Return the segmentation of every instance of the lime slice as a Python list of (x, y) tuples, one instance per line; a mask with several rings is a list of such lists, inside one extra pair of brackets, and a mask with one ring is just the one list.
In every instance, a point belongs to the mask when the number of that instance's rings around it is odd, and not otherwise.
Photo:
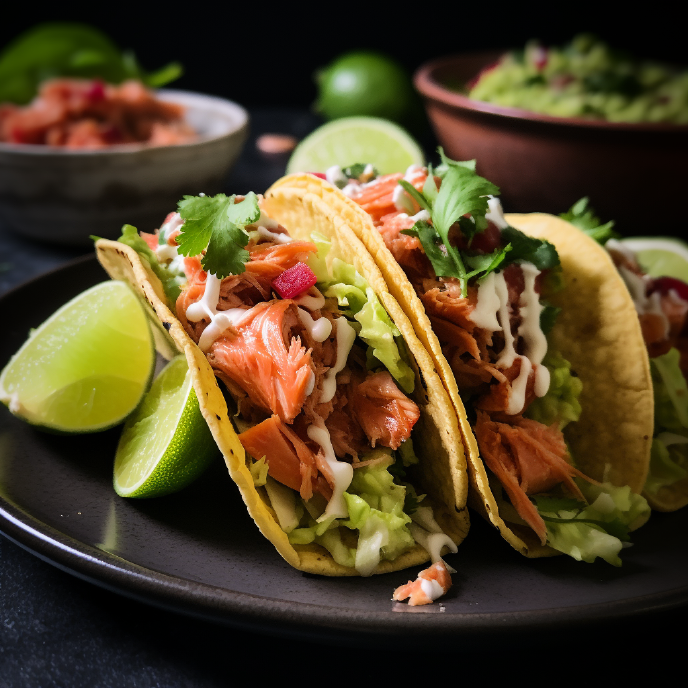
[(208, 427), (201, 413), (186, 360), (183, 356), (177, 356), (165, 367), (153, 383), (150, 390), (137, 410), (126, 422), (116, 453), (114, 471), (114, 488), (119, 495), (125, 497), (155, 497), (178, 491), (197, 478), (217, 454), (218, 450)]
[(147, 317), (137, 297), (124, 282), (106, 281), (84, 292), (63, 306), (30, 335), (28, 340), (12, 358), (0, 375), (0, 401), (8, 406), (11, 412), (26, 421), (58, 432), (75, 433), (96, 432), (120, 423), (136, 408), (149, 385), (155, 362), (155, 351)]
[(302, 141), (294, 151), (287, 166), (287, 173), (306, 172), (324, 172), (333, 165), (348, 166), (358, 163), (372, 163), (382, 175), (405, 171), (411, 164), (424, 165), (424, 155), (419, 145), (404, 129), (387, 120), (369, 117), (349, 117), (332, 121), (318, 128)]
[(634, 252), (640, 265), (653, 277), (673, 277), (688, 283), (688, 245), (679, 239), (668, 237), (644, 237), (623, 239), (622, 243)]

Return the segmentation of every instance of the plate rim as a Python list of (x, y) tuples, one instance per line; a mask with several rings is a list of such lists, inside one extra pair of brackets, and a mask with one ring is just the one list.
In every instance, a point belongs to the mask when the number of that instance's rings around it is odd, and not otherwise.
[[(536, 632), (551, 628), (554, 621), (559, 628), (585, 625), (595, 621), (614, 622), (630, 616), (634, 617), (672, 610), (688, 604), (688, 585), (657, 593), (589, 604), (508, 612), (401, 613), (393, 611), (368, 611), (285, 600), (242, 592), (156, 571), (85, 543), (50, 526), (0, 494), (0, 533), (12, 542), (59, 569), (97, 586), (153, 606), (235, 627), (284, 636), (328, 637), (339, 640), (364, 642), (370, 636), (397, 638), (413, 633), (415, 639), (443, 639), (520, 631)], [(87, 254), (22, 282), (0, 296), (0, 306), (36, 282), (97, 262), (96, 256)]]

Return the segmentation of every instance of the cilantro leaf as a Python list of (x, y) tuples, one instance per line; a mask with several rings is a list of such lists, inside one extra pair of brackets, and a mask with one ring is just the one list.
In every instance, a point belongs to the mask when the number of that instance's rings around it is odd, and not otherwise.
[(558, 254), (554, 245), (547, 241), (531, 237), (512, 227), (507, 227), (501, 231), (503, 239), (512, 245), (512, 250), (509, 256), (508, 262), (513, 262), (517, 260), (523, 260), (531, 263), (541, 271), (554, 268), (559, 266), (560, 262)]
[(417, 203), (421, 208), (431, 213), (432, 211), (432, 207), (420, 192), (415, 189), (415, 187), (407, 181), (401, 178), (398, 183)]
[(498, 187), (466, 167), (456, 166), (451, 166), (443, 179), (437, 198), (434, 203), (432, 216), (434, 224), (443, 240), (448, 243), (448, 232), (452, 225), (465, 215), (469, 213), (477, 225), (478, 218), (484, 218), (488, 210), (488, 196), (497, 195), (499, 191)]
[(179, 212), (184, 222), (177, 240), (179, 253), (186, 256), (200, 255), (207, 246), (206, 252), (201, 261), (203, 269), (222, 279), (231, 274), (242, 274), (245, 270), (245, 263), (249, 258), (249, 253), (244, 249), (249, 239), (242, 226), (249, 220), (256, 221), (261, 213), (258, 208), (256, 218), (257, 200), (254, 195), (247, 195), (248, 205), (242, 209), (243, 202), (235, 205), (235, 196), (228, 197), (224, 194), (219, 194), (213, 197), (201, 196), (186, 196), (178, 205)]
[(417, 237), (420, 241), (426, 255), (430, 261), (437, 276), (454, 277), (461, 279), (465, 278), (465, 269), (462, 263), (458, 266), (453, 257), (449, 254), (445, 245), (433, 226), (424, 221), (417, 221), (413, 227), (407, 230), (402, 230), (402, 234)]
[(436, 174), (442, 178), (443, 178), (449, 169), (453, 166), (463, 167), (472, 171), (475, 172), (476, 168), (476, 160), (460, 161), (456, 161), (452, 160), (446, 156), (442, 147), (441, 146), (437, 148), (441, 159), (441, 164), (436, 169)]
[[(363, 163), (357, 163), (342, 169), (342, 173), (349, 179), (359, 180), (362, 174), (363, 175), (365, 171), (369, 164)], [(373, 171), (370, 179), (380, 176), (378, 170), (373, 165)]]
[(605, 244), (608, 239), (615, 238), (620, 238), (621, 235), (613, 230), (615, 222), (612, 220), (602, 224), (600, 218), (596, 216), (594, 210), (589, 206), (589, 197), (584, 197), (577, 201), (567, 212), (559, 214), (561, 218), (569, 222), (583, 231), (600, 244)]
[(504, 262), (512, 247), (508, 243), (504, 248), (496, 249), (493, 253), (487, 254), (483, 254), (472, 256), (464, 256), (464, 260), (469, 267), (473, 268), (472, 271), (466, 274), (466, 280), (479, 275), (481, 279), (499, 267)]
[(227, 216), (232, 223), (244, 226), (256, 223), (260, 218), (260, 209), (258, 203), (258, 199), (255, 193), (249, 192), (240, 203), (233, 202), (227, 209)]
[(433, 170), (429, 168), (427, 177), (424, 183), (423, 190), (423, 195), (427, 200), (432, 207), (436, 199), (439, 192), (434, 177)]

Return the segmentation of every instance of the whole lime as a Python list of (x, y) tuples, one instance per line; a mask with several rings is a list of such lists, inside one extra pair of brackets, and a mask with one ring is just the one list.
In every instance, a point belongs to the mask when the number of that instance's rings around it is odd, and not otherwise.
[(351, 116), (362, 115), (384, 118), (403, 123), (414, 113), (417, 105), (417, 98), (409, 76), (401, 65), (388, 56), (379, 53), (367, 51), (358, 51), (344, 54), (317, 74), (319, 93), (316, 103), (316, 110), (328, 120)]

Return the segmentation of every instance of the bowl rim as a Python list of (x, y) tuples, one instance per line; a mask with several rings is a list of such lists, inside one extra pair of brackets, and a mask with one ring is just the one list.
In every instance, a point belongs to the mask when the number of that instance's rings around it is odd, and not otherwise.
[(502, 106), (472, 99), (465, 95), (448, 89), (435, 76), (438, 70), (483, 57), (488, 60), (492, 57), (497, 58), (509, 50), (505, 49), (456, 54), (433, 59), (422, 64), (413, 75), (414, 85), (423, 97), (453, 108), (472, 111), (509, 119), (550, 124), (562, 127), (579, 127), (593, 130), (622, 131), (675, 132), (688, 133), (688, 124), (645, 122), (634, 123), (580, 118), (576, 117), (561, 117), (535, 112), (520, 108)]
[(234, 126), (229, 130), (217, 135), (203, 135), (192, 141), (177, 144), (160, 146), (152, 146), (145, 143), (136, 143), (114, 144), (104, 148), (92, 149), (69, 149), (59, 146), (51, 146), (43, 144), (32, 144), (0, 142), (0, 153), (23, 154), (38, 156), (90, 157), (108, 155), (124, 155), (138, 152), (168, 150), (187, 149), (234, 136), (247, 128), (249, 119), (249, 113), (244, 107), (234, 101), (217, 96), (185, 90), (171, 89), (160, 89), (155, 92), (157, 97), (168, 102), (175, 102), (179, 99), (185, 101), (179, 104), (187, 106), (192, 103), (198, 107), (214, 105), (218, 108), (222, 108), (237, 119)]

